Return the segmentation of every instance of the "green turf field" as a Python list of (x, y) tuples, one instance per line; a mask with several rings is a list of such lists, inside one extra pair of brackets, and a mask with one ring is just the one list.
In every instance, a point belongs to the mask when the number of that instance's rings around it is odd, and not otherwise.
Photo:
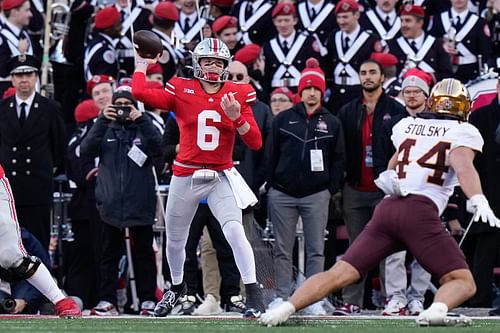
[(332, 320), (293, 320), (284, 326), (269, 328), (260, 326), (254, 321), (249, 320), (201, 319), (139, 319), (130, 318), (124, 319), (90, 319), (86, 318), (82, 319), (10, 319), (0, 318), (0, 333), (21, 332), (28, 332), (32, 333), (43, 332), (90, 332), (94, 333), (103, 332), (163, 332), (167, 333), (188, 332), (216, 333), (233, 332), (323, 332), (356, 333), (354, 332), (373, 333), (419, 332), (423, 333), (444, 332), (472, 332), (476, 333), (491, 332), (500, 333), (500, 320), (475, 320), (471, 327), (462, 328), (432, 327), (420, 328), (411, 320), (350, 319)]

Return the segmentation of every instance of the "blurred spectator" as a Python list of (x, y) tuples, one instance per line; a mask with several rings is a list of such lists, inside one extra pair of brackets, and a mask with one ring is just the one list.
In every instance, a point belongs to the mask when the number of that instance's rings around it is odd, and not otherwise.
[(387, 95), (393, 97), (397, 97), (401, 90), (401, 85), (398, 79), (396, 66), (399, 60), (393, 55), (389, 53), (373, 53), (369, 58), (379, 62), (383, 69), (384, 81), (382, 87)]
[(232, 7), (235, 1), (233, 0), (210, 0), (209, 2), (209, 6), (210, 10), (208, 14), (208, 18), (212, 20), (214, 20), (221, 16), (225, 15), (229, 15), (232, 9)]
[(239, 29), (242, 33), (241, 41), (246, 45), (254, 43), (260, 45), (262, 45), (277, 33), (275, 27), (270, 25), (272, 18), (271, 11), (276, 2), (275, 0), (244, 0), (235, 4), (231, 15), (238, 18)]
[(165, 1), (159, 3), (155, 8), (152, 18), (153, 27), (152, 31), (159, 36), (163, 46), (164, 51), (158, 63), (153, 66), (161, 66), (163, 69), (163, 84), (167, 82), (173, 76), (174, 76), (177, 70), (177, 65), (179, 61), (179, 56), (175, 50), (175, 40), (172, 40), (174, 25), (179, 19), (179, 12), (176, 6), (171, 2)]
[(314, 36), (323, 49), (331, 32), (337, 28), (337, 24), (335, 19), (334, 12), (335, 5), (331, 1), (317, 0), (305, 0), (297, 4), (297, 9), (299, 21), (297, 26), (297, 30), (299, 33), (303, 32)]
[(257, 99), (267, 104), (268, 100), (267, 91), (265, 91), (263, 86), (264, 78), (265, 62), (261, 52), (261, 47), (256, 44), (248, 44), (235, 53), (233, 60), (238, 61), (242, 63), (247, 67), (247, 71), (249, 76), (250, 83), (256, 92), (257, 96)]
[(238, 37), (239, 33), (238, 28), (238, 21), (236, 17), (230, 16), (221, 16), (214, 21), (212, 25), (212, 30), (216, 38), (218, 38), (224, 42), (228, 47), (232, 55), (233, 55), (240, 49), (245, 45), (240, 43), (239, 42)]
[[(270, 309), (287, 300), (292, 291), (292, 259), (294, 242), (296, 235), (296, 225), (300, 215), (303, 225), (306, 254), (306, 265), (305, 276), (309, 277), (324, 270), (324, 234), (328, 218), (328, 209), (331, 196), (340, 190), (344, 169), (344, 139), (340, 121), (320, 104), (325, 91), (325, 82), (324, 73), (309, 60), (310, 67), (306, 67), (301, 75), (298, 89), (302, 102), (292, 108), (277, 115), (273, 122), (269, 153), (268, 182), (271, 187), (268, 194), (270, 218), (273, 224), (275, 240), (274, 255), (274, 268), (276, 284), (276, 297), (269, 305)], [(321, 301), (309, 306), (307, 310), (310, 315), (326, 315)]]
[(174, 31), (175, 37), (179, 40), (181, 45), (186, 51), (193, 50), (194, 46), (200, 41), (200, 32), (207, 22), (205, 18), (198, 18), (196, 3), (197, 0), (178, 0), (177, 2), (180, 8), (179, 18), (175, 24)]
[(283, 88), (277, 88), (273, 90), (271, 94), (270, 103), (271, 111), (273, 116), (277, 116), (281, 112), (289, 109), (293, 107), (297, 98), (295, 94), (290, 90), (285, 87)]
[(491, 33), (485, 20), (469, 10), (468, 5), (470, 1), (466, 0), (451, 0), (452, 5), (450, 9), (434, 16), (432, 20), (433, 24), (430, 32), (434, 37), (439, 38), (443, 37), (443, 48), (450, 57), (452, 62), (454, 78), (458, 79), (465, 83), (476, 78), (483, 69), (479, 67), (489, 63), (492, 54)]
[[(374, 185), (374, 162), (381, 148), (377, 143), (382, 132), (383, 123), (390, 122), (393, 117), (400, 117), (403, 112), (403, 106), (385, 94), (382, 88), (384, 77), (380, 64), (373, 60), (367, 60), (361, 64), (359, 75), (362, 87), (362, 95), (342, 107), (339, 113), (344, 132), (346, 145), (346, 181), (343, 191), (343, 205), (344, 219), (347, 229), (350, 245), (354, 241), (370, 219), (377, 203), (382, 199), (384, 194)], [(344, 306), (336, 309), (338, 314), (345, 314), (358, 313), (363, 305), (366, 276), (357, 283), (344, 288), (343, 292)]]
[(372, 31), (377, 34), (382, 41), (384, 47), (387, 45), (387, 41), (393, 39), (399, 35), (401, 26), (401, 22), (396, 10), (397, 0), (375, 0), (376, 6), (372, 9), (368, 9), (363, 12), (361, 16), (360, 23), (363, 29)]
[(145, 30), (151, 30), (152, 24), (149, 19), (151, 14), (150, 10), (138, 1), (126, 0), (117, 0), (114, 6), (119, 13), (121, 24), (121, 34), (117, 38), (115, 45), (120, 69), (122, 73), (121, 77), (131, 77), (133, 73), (135, 64), (134, 61), (134, 49), (132, 41), (132, 34), (134, 31)]
[(452, 70), (450, 58), (443, 48), (443, 44), (441, 38), (437, 38), (425, 33), (424, 28), (425, 12), (422, 7), (415, 5), (407, 4), (400, 9), (401, 25), (401, 36), (388, 42), (389, 51), (399, 59), (398, 70), (401, 76), (408, 70), (414, 67), (433, 75), (435, 82), (448, 77), (452, 77)]
[(314, 37), (298, 33), (295, 28), (298, 22), (296, 9), (293, 3), (285, 2), (281, 2), (276, 5), (272, 12), (272, 21), (278, 32), (278, 35), (264, 44), (263, 49), (263, 53), (265, 61), (264, 85), (267, 89), (268, 93), (273, 89), (281, 87), (287, 87), (296, 92), (300, 77), (300, 73), (305, 67), (306, 60), (311, 57), (320, 59), (320, 45)]
[(94, 19), (94, 31), (92, 39), (87, 45), (84, 54), (84, 73), (86, 81), (89, 81), (93, 76), (102, 74), (111, 76), (115, 78), (119, 78), (119, 63), (117, 57), (117, 53), (114, 39), (120, 37), (122, 27), (120, 14), (114, 6), (110, 6), (98, 11)]
[(361, 63), (369, 58), (372, 52), (382, 52), (382, 47), (376, 36), (365, 30), (359, 25), (360, 13), (360, 8), (357, 2), (353, 0), (341, 0), (337, 5), (335, 10), (336, 18), (339, 29), (333, 32), (328, 39), (327, 44), (328, 51), (326, 69), (328, 88), (331, 94), (328, 101), (328, 109), (336, 115), (340, 108), (345, 104), (351, 101), (358, 96), (361, 91), (360, 78), (359, 80), (358, 73)]
[(8, 63), (11, 58), (18, 55), (23, 54), (34, 56), (40, 60), (42, 50), (39, 42), (29, 36), (27, 28), (33, 15), (31, 11), (30, 0), (2, 0), (2, 9), (5, 19), (1, 27), (0, 42), (0, 96), (11, 84), (9, 74), (9, 70)]
[[(154, 127), (149, 119), (137, 110), (137, 103), (129, 90), (123, 88), (114, 93), (112, 99), (113, 105), (105, 108), (80, 146), (81, 156), (99, 157), (97, 182), (95, 192), (98, 211), (103, 222), (101, 269), (101, 284), (99, 290), (99, 303), (92, 310), (93, 315), (117, 315), (118, 261), (125, 251), (124, 229), (129, 227), (132, 246), (132, 259), (135, 272), (137, 291), (140, 302), (140, 314), (151, 315), (155, 305), (156, 280), (154, 255), (152, 247), (153, 239), (153, 226), (156, 209), (155, 184), (152, 171), (152, 158), (160, 152), (161, 136)], [(130, 113), (125, 111), (130, 108)]]
[(487, 0), (487, 7), (484, 12), (484, 17), (486, 20), (491, 34), (492, 48), (492, 58), (490, 61), (490, 67), (500, 67), (500, 0)]
[[(500, 79), (497, 83), (497, 96), (489, 105), (479, 108), (470, 115), (470, 123), (477, 127), (484, 140), (483, 152), (476, 155), (474, 163), (481, 179), (481, 186), (485, 195), (490, 203), (490, 206), (495, 214), (500, 214), (500, 178), (497, 172), (500, 164)], [(472, 273), (477, 286), (477, 292), (470, 302), (471, 306), (480, 307), (491, 307), (492, 303), (492, 298), (493, 268), (498, 261), (498, 255), (500, 247), (500, 231), (496, 228), (492, 227), (487, 223), (474, 223), (471, 229), (471, 233), (476, 234), (476, 245), (474, 253)], [(500, 313), (497, 308), (493, 315), (499, 315)]]
[(16, 94), (3, 101), (0, 110), (0, 160), (10, 181), (15, 198), (16, 209), (19, 224), (29, 230), (48, 250), (50, 235), (50, 214), (53, 198), (53, 176), (55, 168), (62, 164), (65, 147), (65, 129), (59, 105), (35, 92), (40, 64), (39, 60), (29, 55), (20, 55), (12, 58), (9, 64), (9, 69)]
[(164, 74), (163, 76), (164, 71), (162, 67), (159, 63), (155, 63), (157, 64), (149, 65), (146, 74), (148, 82), (149, 81), (154, 81), (158, 82), (163, 88), (164, 82)]

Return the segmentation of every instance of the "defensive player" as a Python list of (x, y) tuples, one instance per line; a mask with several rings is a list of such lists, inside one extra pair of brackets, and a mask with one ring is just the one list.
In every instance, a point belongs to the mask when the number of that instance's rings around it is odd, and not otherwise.
[(11, 188), (8, 180), (5, 176), (4, 169), (0, 165), (0, 279), (11, 282), (25, 279), (42, 293), (48, 299), (55, 304), (56, 315), (63, 317), (81, 317), (81, 311), (79, 307), (72, 298), (65, 296), (55, 283), (50, 273), (44, 264), (38, 258), (28, 255), (22, 243), (19, 224), (18, 224), (14, 201)]
[(372, 219), (341, 259), (330, 270), (312, 276), (293, 294), (289, 301), (262, 315), (259, 322), (269, 326), (278, 325), (288, 319), (290, 315), (341, 288), (355, 282), (386, 256), (402, 249), (407, 248), (424, 268), (440, 281), (441, 286), (436, 293), (433, 304), (416, 318), (419, 325), (470, 325), (470, 318), (463, 316), (449, 316), (447, 310), (457, 306), (475, 294), (476, 287), (464, 256), (453, 239), (442, 226), (439, 218), (458, 180), (469, 200), (468, 205), (475, 221), (482, 220), (500, 228), (500, 221), (493, 213), (482, 191), (478, 175), (473, 165), (474, 153), (482, 150), (483, 140), (477, 129), (466, 122), (470, 107), (470, 96), (459, 80), (445, 79), (434, 87), (429, 100), (431, 113), (422, 113), (430, 119), (408, 117), (401, 120), (393, 129), (392, 140), (397, 150), (390, 162), (388, 168), (375, 182), (387, 195), (376, 208)]
[[(200, 201), (206, 199), (212, 212), (221, 225), (224, 234), (233, 251), (236, 263), (246, 288), (247, 304), (246, 317), (258, 317), (264, 309), (256, 282), (255, 261), (252, 249), (244, 234), (241, 209), (254, 201), (254, 197), (246, 184), (233, 167), (232, 155), (236, 131), (251, 149), (259, 149), (262, 144), (261, 134), (255, 122), (250, 105), (256, 100), (255, 92), (250, 85), (225, 81), (228, 73), (227, 67), (231, 59), (230, 51), (222, 41), (212, 38), (201, 41), (194, 49), (192, 58), (194, 79), (173, 78), (166, 85), (165, 90), (147, 89), (145, 75), (148, 64), (155, 63), (158, 59), (144, 59), (137, 57), (136, 70), (133, 77), (132, 88), (135, 98), (153, 107), (174, 112), (180, 129), (180, 149), (173, 166), (174, 175), (171, 181), (166, 210), (166, 229), (167, 233), (166, 252), (171, 272), (172, 288), (164, 294), (163, 299), (156, 305), (155, 316), (166, 316), (187, 290), (183, 280), (183, 267), (185, 259), (185, 247), (190, 225)], [(247, 191), (240, 191), (244, 186)], [(242, 181), (239, 186), (234, 183)]]

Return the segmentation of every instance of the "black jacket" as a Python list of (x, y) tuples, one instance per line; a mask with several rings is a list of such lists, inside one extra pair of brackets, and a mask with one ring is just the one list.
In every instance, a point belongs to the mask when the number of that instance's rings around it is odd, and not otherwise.
[[(153, 163), (153, 157), (160, 153), (161, 137), (147, 116), (142, 116), (133, 123), (122, 126), (100, 116), (81, 144), (80, 154), (100, 158), (95, 195), (98, 209), (102, 219), (106, 223), (119, 228), (134, 226), (153, 225), (156, 207), (155, 183), (152, 171)], [(141, 168), (127, 155), (134, 143), (148, 157)]]
[[(301, 103), (288, 110), (281, 113), (274, 119), (269, 147), (269, 161), (268, 176), (269, 184), (274, 188), (289, 195), (296, 197), (304, 197), (327, 189), (333, 194), (339, 190), (344, 172), (344, 143), (341, 122), (325, 108), (320, 108), (308, 119), (304, 105)], [(311, 171), (311, 152), (314, 148), (322, 151), (324, 171)]]
[(233, 154), (233, 160), (238, 161), (235, 166), (252, 190), (256, 193), (265, 181), (266, 174), (265, 155), (265, 149), (266, 143), (271, 133), (272, 121), (272, 115), (268, 106), (258, 100), (252, 107), (253, 114), (262, 136), (263, 143), (262, 148), (256, 151), (249, 148), (244, 143), (239, 135), (237, 136)]
[(0, 162), (4, 169), (7, 177), (9, 178), (17, 206), (44, 205), (52, 204), (53, 198), (53, 169), (61, 165), (64, 157), (66, 137), (63, 119), (58, 104), (36, 93), (27, 118), (21, 129), (17, 113), (15, 96), (11, 96), (0, 104)]
[[(363, 121), (365, 113), (363, 109), (362, 98), (360, 97), (343, 106), (339, 113), (339, 117), (344, 131), (346, 146), (346, 181), (350, 184), (355, 186), (358, 185), (361, 177), (361, 163), (363, 147), (362, 146), (362, 131)], [(392, 98), (383, 93), (380, 97), (375, 108), (372, 128), (373, 160), (375, 161), (380, 153), (380, 148), (377, 144), (383, 129), (383, 123), (391, 121), (393, 117), (400, 117), (404, 112), (403, 106)], [(388, 160), (385, 163), (387, 164)]]
[[(499, 193), (500, 185), (500, 177), (499, 173), (500, 167), (500, 144), (495, 141), (495, 134), (500, 123), (500, 107), (498, 98), (495, 98), (490, 104), (476, 110), (470, 115), (469, 122), (473, 125), (477, 127), (484, 140), (484, 144), (482, 153), (478, 153), (475, 158), (474, 164), (479, 174), (483, 191), (489, 202), (489, 204), (496, 216), (500, 216), (500, 197)], [(498, 230), (498, 229), (490, 227), (488, 223), (474, 223), (471, 231), (481, 232)]]
[(72, 196), (69, 204), (68, 211), (69, 217), (73, 220), (99, 220), (99, 214), (96, 207), (95, 192), (97, 169), (95, 158), (87, 155), (81, 155), (80, 148), (82, 142), (89, 132), (94, 123), (94, 119), (91, 119), (77, 128), (69, 140), (66, 155), (66, 173), (69, 179), (75, 183), (77, 187)]

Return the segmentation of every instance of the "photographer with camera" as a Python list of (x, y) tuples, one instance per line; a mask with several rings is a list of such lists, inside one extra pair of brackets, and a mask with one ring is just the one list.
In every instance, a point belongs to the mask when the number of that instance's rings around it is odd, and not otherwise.
[(112, 96), (112, 105), (104, 108), (90, 131), (81, 144), (80, 149), (82, 155), (99, 158), (96, 188), (95, 192), (97, 207), (103, 222), (102, 245), (102, 255), (100, 263), (101, 281), (99, 291), (100, 302), (92, 310), (92, 315), (117, 315), (118, 262), (125, 251), (124, 232), (127, 227), (131, 231), (132, 255), (141, 314), (147, 315), (153, 312), (155, 304), (156, 277), (154, 255), (152, 247), (153, 239), (153, 226), (156, 209), (155, 185), (152, 168), (153, 158), (160, 154), (161, 136), (152, 123), (150, 119), (137, 109), (137, 102), (127, 87), (120, 87)]

